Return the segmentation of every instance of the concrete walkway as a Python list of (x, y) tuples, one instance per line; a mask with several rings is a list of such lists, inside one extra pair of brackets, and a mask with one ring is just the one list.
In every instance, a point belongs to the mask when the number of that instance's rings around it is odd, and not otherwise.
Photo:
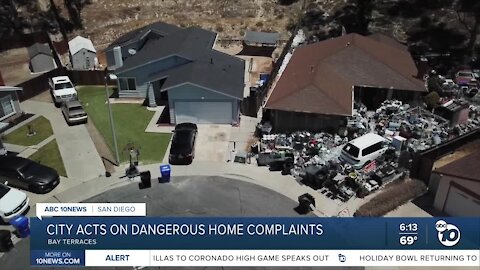
[(24, 111), (44, 116), (50, 121), (55, 135), (68, 177), (72, 179), (82, 179), (82, 180), (95, 178), (104, 173), (105, 171), (102, 161), (86, 128), (84, 125), (68, 126), (62, 114), (60, 109), (56, 108), (52, 103), (47, 103), (29, 100), (21, 103), (21, 105)]

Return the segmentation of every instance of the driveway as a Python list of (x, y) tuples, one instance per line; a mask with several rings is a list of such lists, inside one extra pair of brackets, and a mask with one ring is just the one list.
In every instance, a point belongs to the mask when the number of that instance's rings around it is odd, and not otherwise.
[(215, 162), (224, 162), (228, 159), (227, 155), (229, 144), (232, 127), (229, 125), (212, 125), (198, 124), (198, 135), (196, 143), (195, 156), (194, 163), (198, 161), (202, 162), (206, 161)]
[(104, 165), (86, 128), (84, 125), (68, 126), (60, 110), (50, 103), (28, 100), (21, 104), (22, 109), (26, 112), (42, 115), (48, 119), (51, 123), (62, 158), (64, 163), (68, 178), (82, 180), (87, 180), (97, 177), (105, 172)]

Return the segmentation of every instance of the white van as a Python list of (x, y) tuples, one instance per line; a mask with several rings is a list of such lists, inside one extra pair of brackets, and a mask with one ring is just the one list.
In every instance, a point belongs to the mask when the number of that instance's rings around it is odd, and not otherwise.
[(341, 161), (351, 164), (355, 169), (360, 169), (378, 157), (385, 153), (388, 148), (387, 140), (381, 136), (373, 133), (368, 133), (351, 141), (343, 147), (340, 157)]

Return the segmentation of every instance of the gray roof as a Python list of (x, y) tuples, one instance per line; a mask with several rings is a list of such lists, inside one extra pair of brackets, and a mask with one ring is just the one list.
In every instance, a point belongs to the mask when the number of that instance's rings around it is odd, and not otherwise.
[(108, 46), (106, 50), (110, 50), (117, 46), (121, 46), (135, 42), (140, 40), (150, 33), (154, 33), (160, 36), (165, 36), (182, 29), (177, 26), (161, 22), (157, 22), (152, 24), (151, 24), (135, 30), (129, 32), (123, 35), (117, 39)]
[(0, 86), (0, 92), (7, 92), (18, 91), (22, 91), (23, 89), (19, 87), (7, 86)]
[(115, 70), (115, 73), (121, 77), (121, 73), (128, 71), (169, 56), (176, 55), (189, 61), (187, 63), (164, 71), (160, 71), (150, 75), (147, 80), (151, 82), (161, 79), (167, 78), (162, 87), (162, 91), (167, 90), (179, 85), (187, 83), (194, 84), (237, 99), (243, 99), (244, 83), (244, 60), (239, 58), (216, 51), (212, 48), (216, 37), (216, 33), (196, 27), (189, 27), (175, 32), (161, 39), (156, 39), (148, 40), (141, 50), (134, 55), (126, 59), (123, 66)]
[(168, 36), (168, 38), (149, 40), (143, 47), (143, 48), (134, 55), (124, 60), (124, 65), (116, 70), (116, 73), (121, 73), (149, 62), (158, 60), (171, 55), (178, 55), (190, 60), (194, 60), (198, 58), (207, 51), (211, 50), (216, 37), (216, 33), (195, 27), (190, 27), (174, 33)]
[(235, 98), (239, 100), (243, 100), (244, 82), (244, 60), (216, 51), (212, 50), (201, 58), (188, 64), (182, 65), (170, 70), (155, 74), (149, 77), (149, 81), (155, 81), (163, 78), (167, 78), (162, 87), (162, 91), (166, 91), (180, 85), (189, 83)]
[(50, 48), (48, 44), (36, 43), (27, 48), (30, 58), (32, 58), (39, 54), (44, 54), (49, 56), (53, 56), (53, 55)]
[(245, 37), (244, 36), (244, 41), (248, 43), (256, 43), (269, 44), (276, 45), (277, 41), (278, 41), (280, 36), (279, 33), (256, 32), (254, 31), (247, 31)]

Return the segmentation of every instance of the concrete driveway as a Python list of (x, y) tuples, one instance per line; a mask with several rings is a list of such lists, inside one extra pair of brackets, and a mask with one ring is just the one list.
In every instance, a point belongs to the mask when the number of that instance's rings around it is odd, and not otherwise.
[(196, 141), (195, 157), (194, 162), (203, 162), (207, 161), (214, 162), (224, 162), (228, 159), (227, 155), (229, 144), (232, 127), (229, 125), (212, 125), (198, 124), (198, 135)]
[(60, 110), (51, 103), (28, 100), (21, 103), (21, 107), (25, 112), (42, 115), (50, 121), (64, 163), (68, 178), (86, 180), (97, 177), (105, 172), (104, 165), (86, 128), (84, 125), (68, 126)]

